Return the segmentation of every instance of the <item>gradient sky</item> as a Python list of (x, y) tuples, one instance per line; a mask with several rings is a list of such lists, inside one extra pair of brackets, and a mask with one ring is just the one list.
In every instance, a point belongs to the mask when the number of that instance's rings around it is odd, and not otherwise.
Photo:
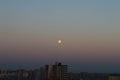
[[(120, 70), (120, 0), (0, 0), (0, 68), (16, 68), (20, 67), (25, 68), (29, 68), (38, 67), (48, 63), (53, 63), (56, 61), (60, 61), (71, 66), (69, 67), (72, 71), (76, 71), (103, 72), (119, 72)], [(58, 45), (56, 41), (60, 39), (64, 42), (60, 45)]]

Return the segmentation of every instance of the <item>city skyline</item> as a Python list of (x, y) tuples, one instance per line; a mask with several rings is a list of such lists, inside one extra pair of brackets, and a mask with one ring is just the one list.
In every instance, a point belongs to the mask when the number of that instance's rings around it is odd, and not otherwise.
[[(45, 64), (51, 63), (57, 61), (63, 62), (63, 63), (72, 65), (72, 71), (76, 71), (75, 72), (79, 71), (98, 72), (119, 72), (120, 70), (120, 14), (120, 1), (118, 0), (99, 0), (101, 1), (93, 0), (65, 0), (67, 1), (62, 0), (58, 1), (54, 0), (50, 0), (45, 1), (41, 0), (32, 0), (26, 1), (22, 0), (18, 1), (12, 0), (1, 0), (0, 3), (0, 64), (1, 62), (0, 68), (19, 68), (19, 66), (27, 68), (31, 68)], [(61, 44), (57, 44), (60, 39), (62, 42)]]

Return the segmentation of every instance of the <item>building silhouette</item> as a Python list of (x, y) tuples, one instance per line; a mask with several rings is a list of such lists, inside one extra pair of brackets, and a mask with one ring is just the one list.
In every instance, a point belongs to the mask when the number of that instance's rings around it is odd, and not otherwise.
[(68, 76), (68, 73), (67, 75), (68, 71), (68, 66), (66, 65), (62, 65), (61, 63), (57, 63), (57, 62), (53, 65), (46, 65), (45, 68), (46, 76), (46, 80), (67, 80)]

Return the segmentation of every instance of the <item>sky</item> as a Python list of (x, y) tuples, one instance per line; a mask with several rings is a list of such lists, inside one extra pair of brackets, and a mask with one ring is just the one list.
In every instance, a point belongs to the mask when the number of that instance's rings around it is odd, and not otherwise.
[[(65, 64), (68, 64), (71, 71), (78, 72), (82, 71), (95, 72), (119, 72), (120, 70), (120, 0), (0, 0), (0, 68), (2, 69), (11, 68), (9, 69), (22, 68), (34, 68), (45, 65), (46, 64), (52, 64), (57, 61), (59, 61)], [(59, 39), (62, 40), (62, 44), (58, 44), (57, 42)]]

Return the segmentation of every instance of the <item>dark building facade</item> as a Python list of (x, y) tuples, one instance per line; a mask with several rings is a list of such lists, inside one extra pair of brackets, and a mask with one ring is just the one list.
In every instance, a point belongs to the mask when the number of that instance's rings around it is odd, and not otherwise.
[(68, 70), (68, 66), (67, 65), (63, 65), (60, 63), (55, 63), (55, 65), (46, 65), (45, 68), (46, 76), (46, 80), (67, 80), (68, 76), (67, 77)]

